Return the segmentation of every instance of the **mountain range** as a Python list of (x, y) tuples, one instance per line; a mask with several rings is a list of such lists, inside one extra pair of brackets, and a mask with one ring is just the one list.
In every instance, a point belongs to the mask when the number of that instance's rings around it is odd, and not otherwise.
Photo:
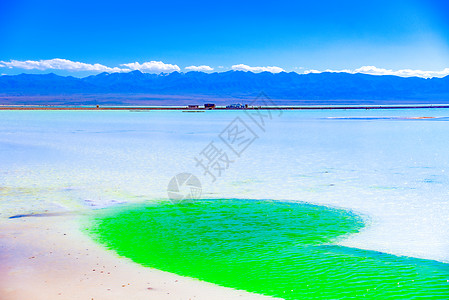
[(213, 100), (218, 103), (251, 99), (263, 92), (273, 99), (279, 100), (281, 104), (364, 104), (449, 103), (449, 77), (428, 79), (415, 77), (406, 78), (386, 75), (381, 76), (362, 74), (338, 73), (322, 73), (300, 74), (293, 72), (288, 73), (284, 72), (274, 74), (269, 72), (256, 73), (239, 71), (231, 71), (219, 73), (190, 72), (184, 73), (175, 72), (167, 74), (151, 74), (134, 71), (127, 73), (103, 73), (82, 78), (49, 74), (34, 74), (6, 75), (0, 76), (0, 104), (93, 104), (98, 102), (102, 104), (149, 104), (156, 104), (175, 105), (191, 101), (208, 101)]

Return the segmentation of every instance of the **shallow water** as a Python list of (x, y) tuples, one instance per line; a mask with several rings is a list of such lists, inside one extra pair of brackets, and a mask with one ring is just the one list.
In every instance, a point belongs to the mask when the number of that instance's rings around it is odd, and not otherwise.
[[(202, 198), (235, 198), (301, 201), (351, 209), (369, 216), (369, 223), (361, 232), (339, 241), (339, 245), (449, 262), (449, 142), (447, 118), (427, 119), (408, 119), (402, 117), (448, 117), (449, 110), (443, 109), (390, 110), (284, 111), (280, 116), (276, 113), (266, 120), (264, 129), (258, 127), (244, 111), (209, 111), (199, 114), (191, 114), (174, 111), (161, 112), (89, 111), (0, 111), (0, 219), (22, 214), (101, 208), (122, 203), (167, 199), (167, 184), (174, 175), (183, 172), (193, 173), (202, 181)], [(233, 162), (215, 182), (198, 167), (194, 159), (211, 141), (228, 153)], [(241, 155), (237, 157), (219, 138), (219, 134), (237, 117), (241, 117), (258, 137)]]
[(212, 200), (174, 205), (163, 203), (130, 207), (101, 212), (87, 229), (93, 237), (108, 248), (143, 265), (182, 275), (196, 278), (221, 285), (286, 299), (331, 299), (354, 298), (383, 299), (409, 299), (416, 298), (449, 299), (449, 265), (430, 261), (401, 257), (339, 246), (334, 243), (346, 235), (356, 233), (364, 227), (362, 217), (348, 211), (320, 206), (260, 200), (234, 200)]

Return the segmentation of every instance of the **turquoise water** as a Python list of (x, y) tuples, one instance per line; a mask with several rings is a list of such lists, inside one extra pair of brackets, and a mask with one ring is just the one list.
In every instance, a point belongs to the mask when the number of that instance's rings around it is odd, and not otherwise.
[(401, 257), (339, 246), (334, 243), (346, 235), (358, 233), (365, 226), (362, 217), (344, 210), (304, 204), (276, 202), (262, 200), (254, 201), (233, 199), (201, 201), (176, 205), (163, 203), (118, 209), (102, 212), (94, 218), (88, 230), (93, 237), (108, 248), (143, 265), (182, 275), (196, 278), (224, 286), (287, 299), (332, 299), (355, 298), (380, 299), (449, 299), (449, 265), (430, 261)]

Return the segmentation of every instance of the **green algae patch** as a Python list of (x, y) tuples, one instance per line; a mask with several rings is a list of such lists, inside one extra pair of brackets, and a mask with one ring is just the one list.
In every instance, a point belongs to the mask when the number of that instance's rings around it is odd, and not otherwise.
[(345, 298), (394, 299), (449, 299), (449, 265), (437, 262), (397, 256), (339, 246), (334, 244), (340, 239), (360, 231), (365, 225), (361, 216), (345, 210), (307, 204), (270, 201), (233, 200), (212, 200), (174, 205), (165, 202), (148, 205), (132, 206), (102, 211), (93, 218), (87, 230), (96, 240), (117, 253), (142, 265), (202, 280), (224, 286), (287, 299), (340, 299)]

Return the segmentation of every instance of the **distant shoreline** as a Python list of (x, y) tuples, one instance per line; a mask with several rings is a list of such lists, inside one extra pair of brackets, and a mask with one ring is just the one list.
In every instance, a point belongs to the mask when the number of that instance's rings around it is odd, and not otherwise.
[(383, 109), (413, 109), (442, 108), (449, 108), (449, 104), (437, 104), (431, 105), (427, 104), (425, 105), (321, 105), (299, 106), (250, 106), (246, 108), (227, 108), (224, 106), (218, 106), (212, 109), (202, 107), (194, 108), (189, 108), (186, 106), (75, 106), (53, 105), (0, 105), (0, 110), (68, 110), (75, 111), (79, 110), (96, 111), (125, 110), (138, 112), (143, 111), (177, 110), (190, 112), (212, 110), (226, 110), (230, 111), (241, 110), (319, 110), (360, 110)]

